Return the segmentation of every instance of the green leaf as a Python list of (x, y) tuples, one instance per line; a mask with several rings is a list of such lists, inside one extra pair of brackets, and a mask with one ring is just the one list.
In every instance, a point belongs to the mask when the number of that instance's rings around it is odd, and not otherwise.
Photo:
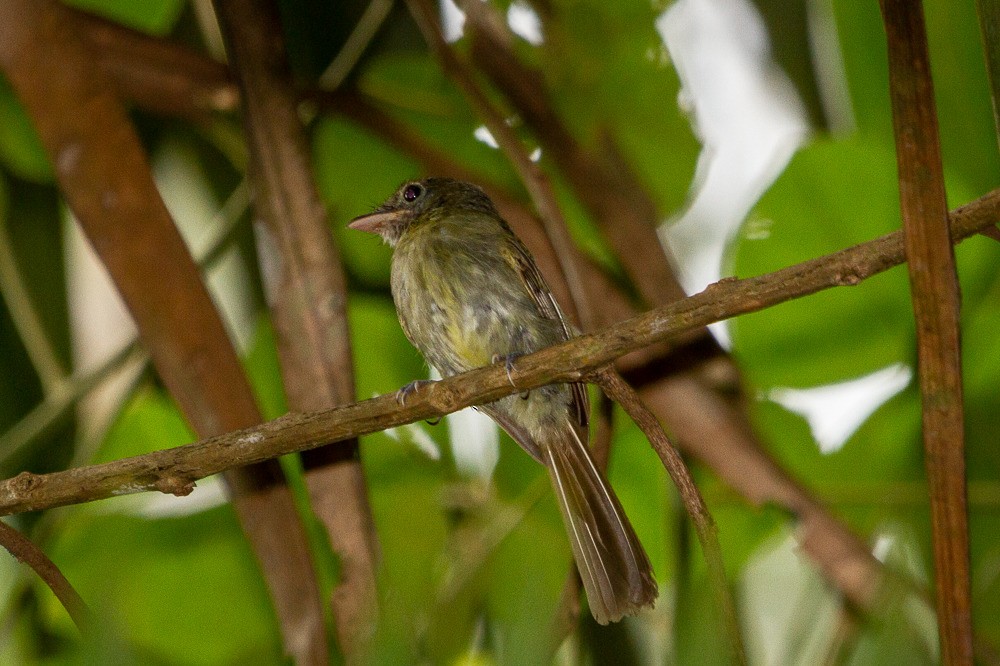
[[(781, 386), (804, 387), (852, 379), (895, 362), (906, 362), (911, 358), (912, 322), (905, 269), (896, 268), (849, 289), (831, 289), (736, 319), (732, 327), (734, 352), (753, 383), (761, 387)], [(736, 276), (745, 277), (766, 273), (874, 238), (899, 226), (899, 210), (893, 154), (868, 143), (818, 141), (801, 151), (770, 190), (765, 194), (742, 230), (734, 251)]]
[[(960, 174), (975, 193), (984, 193), (996, 186), (993, 176), (1000, 168), (981, 42), (973, 3), (955, 3), (944, 0), (936, 0), (924, 4), (943, 156), (949, 171)], [(884, 30), (878, 4), (848, 0), (835, 0), (834, 8), (851, 98), (862, 135), (867, 139), (891, 145), (893, 137), (888, 91), (888, 71)], [(954, 207), (966, 201), (949, 195), (950, 205)]]
[(502, 542), (490, 562), (487, 607), (491, 622), (494, 653), (498, 664), (519, 664), (542, 663), (548, 661), (554, 648), (548, 630), (554, 617), (564, 585), (574, 566), (560, 516), (553, 497), (550, 492), (525, 517), (523, 523)]
[(616, 425), (620, 423), (613, 440), (611, 462), (609, 466), (608, 478), (649, 557), (659, 581), (668, 580), (669, 567), (674, 563), (668, 561), (667, 553), (676, 545), (667, 530), (667, 509), (677, 501), (676, 492), (656, 453), (637, 426), (618, 409), (615, 414)]
[(199, 664), (237, 663), (245, 659), (264, 661), (277, 659), (281, 649), (275, 620), (257, 564), (243, 537), (232, 508), (227, 506), (179, 518), (152, 520), (120, 515), (101, 515), (91, 511), (76, 511), (64, 524), (51, 548), (52, 556), (85, 599), (97, 610), (99, 617), (109, 617), (121, 633), (117, 639), (161, 662)]
[[(833, 288), (736, 319), (732, 328), (735, 353), (752, 381), (760, 387), (785, 386), (804, 387), (854, 379), (896, 362), (910, 364), (913, 359), (913, 319), (906, 268), (900, 266), (868, 279), (855, 288)], [(891, 153), (872, 144), (855, 141), (819, 141), (800, 151), (772, 188), (765, 194), (743, 228), (734, 250), (735, 273), (741, 277), (759, 275), (873, 239), (900, 227), (895, 161)], [(983, 281), (991, 274), (995, 254), (990, 249), (970, 246), (957, 249), (959, 272), (975, 297), (983, 291)], [(951, 177), (948, 190), (964, 200), (972, 199), (962, 181)]]
[[(439, 586), (447, 533), (447, 526), (442, 501), (442, 466), (417, 453), (413, 448), (396, 442), (386, 441), (363, 447), (362, 456), (366, 461), (376, 452), (385, 457), (382, 464), (373, 469), (366, 464), (366, 474), (371, 487), (370, 497), (382, 550), (382, 563), (379, 579), (381, 596), (380, 617), (372, 663), (413, 663), (419, 654), (421, 638), (434, 610), (434, 603)], [(395, 465), (387, 464), (391, 457)]]

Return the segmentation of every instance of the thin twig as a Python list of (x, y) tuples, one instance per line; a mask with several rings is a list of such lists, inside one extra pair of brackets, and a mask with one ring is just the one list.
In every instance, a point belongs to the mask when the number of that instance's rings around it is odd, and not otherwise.
[(354, 68), (389, 14), (395, 0), (371, 0), (349, 36), (334, 59), (319, 77), (318, 83), (321, 88), (329, 91), (338, 88)]
[(7, 218), (9, 211), (0, 210), (0, 293), (28, 356), (42, 386), (43, 392), (47, 393), (66, 379), (67, 374), (52, 342), (51, 337), (42, 322), (41, 317), (25, 283), (23, 274), (18, 266)]
[(89, 608), (75, 589), (58, 568), (46, 554), (17, 530), (10, 526), (6, 522), (0, 521), (0, 544), (14, 557), (31, 568), (51, 590), (66, 610), (79, 630), (84, 633), (92, 623)]
[[(6, 515), (151, 490), (181, 494), (190, 492), (194, 481), (235, 466), (263, 460), (421, 420), (432, 419), (468, 406), (491, 402), (511, 394), (548, 384), (586, 380), (591, 373), (630, 351), (701, 326), (765, 308), (835, 286), (853, 285), (904, 262), (902, 233), (897, 231), (872, 241), (754, 278), (724, 280), (686, 299), (639, 315), (593, 334), (587, 334), (518, 359), (518, 388), (511, 387), (504, 364), (481, 368), (419, 388), (400, 407), (394, 393), (316, 413), (286, 415), (268, 423), (170, 449), (102, 464), (41, 475), (28, 473), (0, 482), (0, 514)], [(1000, 190), (996, 190), (952, 213), (952, 237), (955, 243), (1000, 219)]]
[[(0, 466), (18, 454), (23, 448), (46, 432), (65, 415), (81, 399), (116, 374), (117, 370), (132, 363), (146, 363), (149, 359), (135, 334), (121, 349), (103, 361), (98, 367), (75, 372), (47, 390), (44, 400), (0, 435)], [(240, 220), (249, 207), (249, 192), (245, 178), (234, 189), (208, 225), (211, 236), (202, 246), (195, 258), (203, 273), (211, 271), (231, 245)]]
[(532, 161), (515, 133), (475, 82), (468, 68), (445, 40), (436, 17), (436, 8), (427, 0), (408, 0), (408, 6), (429, 45), (440, 61), (444, 70), (457, 85), (491, 133), (499, 146), (520, 176), (537, 209), (562, 271), (572, 299), (574, 318), (584, 330), (592, 330), (596, 323), (586, 290), (586, 282), (582, 279), (565, 222), (548, 179), (536, 163)]
[(75, 373), (47, 391), (44, 399), (23, 417), (0, 435), (0, 465), (5, 464), (19, 455), (22, 450), (47, 432), (62, 419), (66, 417), (79, 400), (117, 374), (121, 368), (134, 362), (145, 362), (148, 357), (137, 341), (133, 340), (121, 349), (109, 357), (97, 367), (86, 371)]
[(888, 45), (890, 87), (896, 143), (902, 219), (915, 319), (926, 470), (930, 489), (932, 531), (935, 560), (936, 598), (942, 662), (946, 664), (972, 664), (974, 654), (970, 582), (969, 531), (966, 498), (964, 423), (960, 338), (960, 296), (953, 249), (951, 245), (929, 53), (921, 3), (910, 0), (881, 0)]
[(597, 372), (595, 378), (596, 382), (606, 394), (623, 408), (642, 431), (659, 457), (678, 490), (684, 506), (696, 529), (718, 604), (723, 616), (733, 655), (738, 663), (746, 665), (746, 656), (734, 602), (726, 580), (725, 569), (715, 523), (679, 452), (669, 439), (654, 415), (633, 390), (609, 365)]

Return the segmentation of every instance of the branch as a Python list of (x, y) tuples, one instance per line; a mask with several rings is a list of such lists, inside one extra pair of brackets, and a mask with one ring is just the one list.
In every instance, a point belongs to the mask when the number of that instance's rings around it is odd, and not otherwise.
[(970, 576), (969, 531), (966, 500), (964, 425), (960, 340), (960, 296), (953, 249), (949, 238), (948, 217), (929, 55), (921, 3), (911, 0), (882, 0), (882, 11), (887, 35), (891, 97), (896, 144), (904, 238), (915, 318), (926, 469), (930, 488), (931, 517), (935, 562), (936, 598), (942, 662), (946, 664), (973, 664), (973, 645)]
[[(277, 7), (271, 0), (216, 0), (215, 4), (234, 75), (242, 93), (244, 123), (251, 155), (250, 175), (256, 190), (255, 207), (264, 224), (257, 228), (262, 253), (275, 255), (273, 270), (262, 271), (275, 329), (283, 382), (290, 410), (308, 412), (332, 407), (355, 400), (353, 362), (347, 318), (346, 281), (327, 218), (314, 181), (308, 141), (297, 112), (298, 97), (291, 84), (291, 74), (285, 54)], [(349, 662), (357, 660), (377, 615), (376, 567), (378, 546), (356, 438), (337, 447), (320, 447), (302, 456), (311, 508), (318, 517), (342, 566), (332, 601), (340, 646)], [(321, 616), (312, 628), (316, 642), (314, 659), (322, 663), (327, 657)]]
[[(317, 413), (292, 413), (261, 425), (177, 447), (121, 460), (42, 475), (26, 472), (0, 483), (0, 516), (152, 490), (184, 495), (194, 481), (235, 466), (252, 463), (421, 420), (433, 419), (471, 405), (481, 404), (550, 383), (587, 380), (591, 373), (626, 353), (696, 328), (837, 286), (851, 286), (904, 262), (902, 232), (895, 232), (862, 244), (754, 278), (722, 280), (700, 293), (617, 324), (519, 358), (512, 373), (518, 388), (512, 387), (503, 364), (481, 368), (419, 388), (400, 407), (393, 393)], [(1000, 190), (996, 190), (952, 213), (952, 240), (957, 242), (1000, 220)]]
[(138, 104), (147, 110), (161, 115), (182, 117), (194, 121), (210, 121), (213, 112), (235, 110), (238, 105), (238, 91), (225, 65), (170, 40), (152, 36), (80, 10), (65, 8), (81, 35), (88, 41), (97, 65), (113, 82), (119, 95)]
[(512, 40), (505, 21), (491, 4), (467, 0), (460, 3), (466, 14), (466, 28), (471, 37), (471, 53), (474, 61), (514, 106), (565, 176), (577, 197), (590, 213), (635, 286), (648, 305), (659, 306), (685, 296), (659, 241), (655, 226), (660, 218), (655, 204), (633, 170), (606, 136), (598, 149), (586, 149), (570, 132), (555, 111), (541, 72), (526, 65), (513, 51)]
[(19, 561), (30, 567), (49, 588), (67, 611), (75, 625), (82, 632), (92, 625), (90, 610), (75, 589), (49, 557), (19, 531), (0, 520), (0, 544)]
[[(78, 33), (73, 15), (54, 1), (3, 0), (0, 25), (0, 65), (29, 114), (55, 171), (60, 190), (123, 297), (161, 377), (193, 428), (204, 437), (257, 423), (262, 419), (241, 364), (198, 271), (156, 187), (141, 143), (112, 84), (96, 65), (88, 43)], [(315, 583), (305, 531), (277, 460), (251, 468), (229, 471), (226, 476), (242, 527), (253, 546), (281, 620), (286, 641), (296, 641), (308, 619), (307, 587)], [(189, 484), (171, 486), (178, 493), (189, 491)], [(313, 608), (322, 628), (322, 613), (318, 603)]]
[(705, 557), (711, 581), (723, 616), (733, 655), (739, 665), (747, 662), (735, 606), (726, 581), (725, 569), (717, 534), (718, 530), (702, 497), (679, 452), (667, 436), (656, 417), (641, 400), (632, 387), (628, 384), (609, 366), (597, 373), (596, 381), (603, 391), (623, 408), (642, 431), (660, 458), (678, 491), (684, 506), (694, 525)]

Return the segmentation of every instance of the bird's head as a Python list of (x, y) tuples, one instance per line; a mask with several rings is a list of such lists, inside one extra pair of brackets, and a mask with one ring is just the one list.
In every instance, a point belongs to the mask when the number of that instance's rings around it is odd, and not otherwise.
[(482, 189), (473, 184), (448, 178), (435, 178), (407, 182), (401, 185), (394, 194), (371, 213), (356, 218), (347, 226), (352, 229), (378, 234), (391, 246), (395, 246), (410, 228), (436, 221), (448, 216), (471, 212), (498, 216), (495, 207)]

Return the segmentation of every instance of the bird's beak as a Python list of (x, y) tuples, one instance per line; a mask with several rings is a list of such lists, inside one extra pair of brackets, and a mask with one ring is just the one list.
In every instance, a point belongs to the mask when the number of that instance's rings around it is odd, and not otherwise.
[(383, 235), (386, 229), (399, 223), (402, 211), (391, 211), (387, 212), (377, 212), (357, 217), (348, 224), (348, 228), (365, 232)]

